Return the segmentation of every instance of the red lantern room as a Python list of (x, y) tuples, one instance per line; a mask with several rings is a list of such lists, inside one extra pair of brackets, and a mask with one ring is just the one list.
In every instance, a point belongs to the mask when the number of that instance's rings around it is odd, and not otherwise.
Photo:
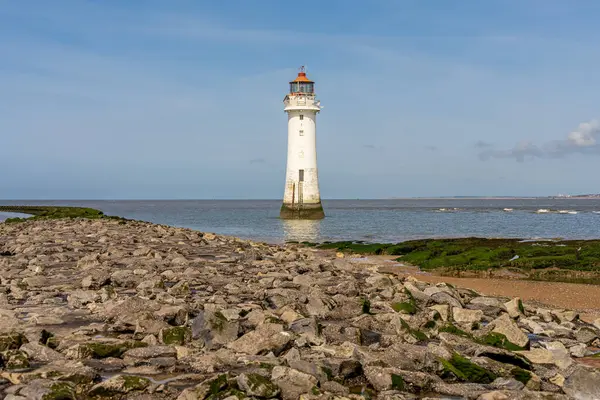
[(290, 82), (290, 94), (314, 94), (314, 82), (310, 80), (306, 77), (305, 66), (301, 66), (299, 74), (295, 80)]

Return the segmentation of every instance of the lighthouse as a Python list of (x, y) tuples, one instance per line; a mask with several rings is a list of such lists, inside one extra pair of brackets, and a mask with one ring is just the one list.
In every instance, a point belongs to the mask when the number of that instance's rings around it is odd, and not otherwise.
[(316, 145), (316, 117), (321, 108), (320, 103), (316, 98), (314, 90), (314, 82), (307, 78), (304, 67), (301, 67), (296, 79), (290, 82), (290, 89), (284, 100), (284, 110), (288, 116), (288, 146), (286, 176), (284, 198), (280, 213), (280, 217), (284, 219), (323, 219), (324, 215), (319, 192)]

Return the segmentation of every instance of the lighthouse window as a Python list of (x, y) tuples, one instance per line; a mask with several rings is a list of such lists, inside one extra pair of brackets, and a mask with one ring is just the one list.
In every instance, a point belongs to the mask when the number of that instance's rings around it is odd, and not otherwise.
[(305, 119), (304, 118), (304, 115), (300, 115), (299, 118), (301, 120)]
[(299, 181), (302, 182), (304, 181), (304, 171), (305, 170), (301, 169), (299, 171)]
[(304, 130), (299, 130), (299, 134), (300, 136), (304, 136)]

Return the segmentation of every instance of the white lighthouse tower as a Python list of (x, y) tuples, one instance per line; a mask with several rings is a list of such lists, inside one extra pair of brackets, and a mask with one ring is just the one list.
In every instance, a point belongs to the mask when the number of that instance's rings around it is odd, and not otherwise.
[(285, 111), (288, 115), (288, 149), (285, 190), (283, 202), (279, 216), (284, 219), (318, 219), (325, 218), (321, 202), (318, 181), (316, 146), (316, 115), (321, 110), (320, 102), (316, 98), (314, 91), (314, 82), (307, 78), (304, 67), (301, 67), (296, 79), (290, 83), (290, 92), (284, 98)]

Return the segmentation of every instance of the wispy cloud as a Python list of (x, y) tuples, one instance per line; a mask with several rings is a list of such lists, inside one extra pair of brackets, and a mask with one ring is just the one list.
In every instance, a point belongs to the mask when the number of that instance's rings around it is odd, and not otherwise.
[(428, 145), (424, 147), (426, 148), (425, 149), (429, 150), (430, 151), (437, 151), (438, 149), (438, 147), (433, 145)]
[(265, 164), (267, 162), (266, 159), (262, 158), (255, 158), (257, 159), (253, 159), (249, 160), (249, 163), (252, 164)]
[(481, 152), (479, 157), (483, 160), (488, 160), (492, 158), (503, 158), (514, 159), (519, 162), (524, 162), (525, 160), (539, 158), (558, 158), (577, 153), (582, 154), (593, 154), (600, 155), (600, 144), (597, 142), (600, 137), (600, 123), (596, 120), (592, 120), (588, 122), (583, 122), (574, 130), (569, 133), (565, 139), (552, 141), (538, 145), (530, 141), (522, 141), (516, 144), (513, 148), (500, 150), (492, 149)]
[(492, 147), (493, 145), (490, 143), (480, 140), (478, 140), (474, 145), (475, 147), (480, 149)]

